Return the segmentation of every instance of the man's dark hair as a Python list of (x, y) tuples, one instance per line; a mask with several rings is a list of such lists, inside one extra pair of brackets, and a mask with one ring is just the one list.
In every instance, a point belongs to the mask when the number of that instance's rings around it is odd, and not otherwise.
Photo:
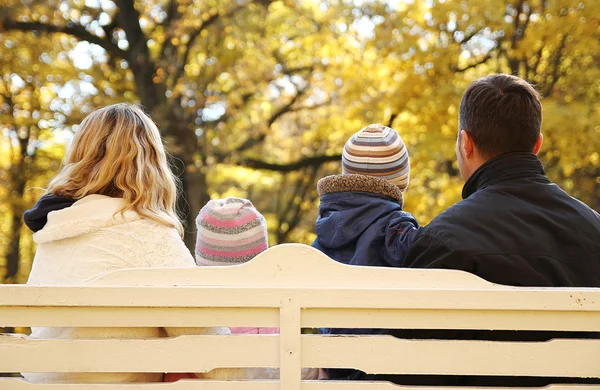
[(459, 119), (460, 130), (466, 130), (473, 139), (483, 157), (488, 158), (511, 152), (532, 152), (541, 131), (542, 115), (542, 108), (538, 92), (527, 82), (517, 77), (504, 74), (497, 74), (484, 77), (471, 83), (465, 92), (461, 101)]

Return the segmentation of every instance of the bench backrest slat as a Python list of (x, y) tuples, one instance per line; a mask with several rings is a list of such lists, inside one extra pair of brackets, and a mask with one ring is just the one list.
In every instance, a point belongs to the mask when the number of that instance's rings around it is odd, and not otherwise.
[[(373, 309), (351, 308), (334, 309), (317, 308), (302, 310), (302, 328), (327, 327), (433, 329), (484, 329), (511, 330), (600, 331), (600, 312), (489, 310), (463, 310)], [(191, 327), (210, 326), (242, 326), (275, 327), (279, 326), (279, 314), (276, 308), (201, 308), (188, 307), (184, 308), (110, 307), (5, 306), (0, 308), (0, 326), (27, 327), (31, 326), (48, 327), (84, 327), (88, 326), (109, 327), (164, 327), (187, 326)]]
[[(591, 377), (598, 374), (598, 363), (600, 359), (600, 340), (554, 340), (546, 342), (499, 342), (452, 340), (402, 340), (387, 336), (325, 337), (306, 335), (299, 337), (300, 344), (287, 343), (276, 335), (232, 336), (217, 336), (206, 335), (146, 340), (36, 340), (25, 337), (7, 336), (0, 337), (0, 359), (5, 370), (16, 372), (179, 372), (206, 372), (219, 367), (279, 367), (280, 351), (298, 367), (317, 367), (326, 366), (342, 368), (352, 366), (368, 372), (391, 374), (433, 374)], [(48, 359), (52, 356), (61, 356), (56, 359)], [(355, 351), (362, 351), (359, 357)]]
[[(91, 385), (80, 384), (70, 385), (34, 384), (19, 380), (8, 380), (0, 378), (0, 389), (5, 390), (129, 390), (248, 390), (280, 390), (280, 384), (272, 381), (214, 381), (210, 382), (182, 381), (176, 383), (144, 384), (113, 384)], [(308, 381), (302, 383), (301, 390), (421, 390), (440, 390), (440, 387), (410, 386), (404, 386), (400, 388), (393, 384), (385, 382), (364, 382)], [(544, 390), (598, 390), (598, 386), (590, 385), (552, 385), (544, 388)], [(454, 387), (450, 390), (506, 390), (506, 388), (458, 387)]]

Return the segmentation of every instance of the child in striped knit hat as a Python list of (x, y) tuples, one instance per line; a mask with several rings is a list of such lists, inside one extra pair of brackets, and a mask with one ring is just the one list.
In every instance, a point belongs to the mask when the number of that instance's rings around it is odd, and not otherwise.
[[(195, 252), (197, 266), (227, 266), (241, 264), (249, 261), (268, 248), (268, 234), (265, 218), (257, 211), (249, 200), (231, 197), (225, 199), (211, 200), (202, 208), (196, 219), (197, 237)], [(279, 334), (279, 328), (266, 328), (248, 327), (246, 328), (230, 328), (232, 334)], [(175, 382), (181, 379), (198, 378), (194, 373), (167, 373), (164, 378), (164, 382)], [(272, 376), (269, 369), (258, 370), (257, 378), (264, 377), (268, 379)], [(248, 374), (252, 376), (252, 369)]]
[(209, 201), (201, 210), (196, 220), (197, 230), (197, 237), (195, 254), (197, 264), (201, 266), (206, 265), (232, 265), (244, 263), (250, 260), (260, 253), (268, 248), (268, 236), (265, 218), (257, 211), (249, 200), (231, 197), (229, 198)]
[(399, 134), (389, 127), (378, 125), (369, 125), (352, 136), (345, 144), (342, 156), (342, 175), (335, 175), (322, 178), (318, 183), (317, 187), (320, 197), (319, 215), (316, 224), (317, 238), (312, 245), (333, 259), (345, 264), (369, 266), (400, 267), (419, 226), (415, 218), (409, 213), (403, 211), (403, 193), (409, 185), (410, 169), (408, 152)]
[[(320, 197), (319, 215), (316, 224), (317, 239), (311, 245), (338, 262), (351, 265), (394, 267), (401, 267), (404, 259), (419, 227), (417, 220), (409, 213), (403, 211), (403, 193), (409, 185), (410, 169), (408, 152), (399, 134), (389, 127), (378, 125), (369, 125), (352, 136), (345, 144), (342, 156), (342, 175), (335, 175), (322, 178), (318, 183), (317, 187)], [(332, 334), (384, 334), (390, 332), (373, 329), (320, 329), (319, 333)], [(361, 379), (362, 372), (351, 370), (328, 369), (327, 376), (331, 379)]]
[[(249, 200), (231, 197), (229, 198), (209, 201), (201, 210), (196, 220), (197, 232), (197, 238), (195, 252), (197, 266), (229, 266), (245, 263), (268, 248), (268, 234), (265, 218), (257, 211)], [(277, 379), (279, 375), (279, 369), (247, 369), (245, 373), (249, 379)], [(279, 328), (268, 328), (247, 327), (243, 328), (230, 328), (232, 334), (279, 334)], [(188, 373), (186, 374), (170, 373), (165, 375), (164, 382), (174, 382), (181, 379), (196, 378), (195, 374)], [(302, 368), (302, 379), (317, 379), (318, 369)]]
[[(240, 264), (249, 261), (268, 248), (268, 234), (265, 218), (257, 211), (249, 200), (231, 197), (229, 198), (209, 201), (201, 210), (196, 220), (197, 230), (197, 237), (195, 253), (196, 263), (200, 266), (224, 266)], [(232, 334), (276, 334), (280, 332), (277, 328), (255, 328), (231, 328)]]

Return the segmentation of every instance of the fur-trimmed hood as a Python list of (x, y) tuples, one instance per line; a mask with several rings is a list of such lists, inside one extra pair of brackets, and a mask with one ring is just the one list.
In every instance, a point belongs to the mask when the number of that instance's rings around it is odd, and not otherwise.
[(418, 227), (418, 223), (412, 215), (402, 210), (402, 194), (396, 186), (384, 180), (362, 175), (337, 175), (325, 177), (318, 182), (318, 191), (321, 196), (319, 210), (319, 216), (316, 222), (317, 244), (312, 244), (331, 257), (348, 265), (354, 261), (341, 259), (347, 255), (352, 258), (363, 249), (361, 243), (365, 243), (368, 247), (375, 245), (372, 249), (381, 254), (368, 259), (376, 262), (383, 261), (391, 263), (383, 253), (389, 252), (390, 259), (395, 257), (397, 242), (395, 238), (397, 234), (404, 234), (405, 230), (411, 232)]
[(100, 229), (135, 221), (141, 218), (136, 212), (128, 211), (122, 214), (119, 212), (122, 208), (124, 204), (122, 198), (113, 198), (101, 195), (89, 195), (75, 202), (69, 207), (59, 210), (49, 212), (47, 216), (47, 222), (44, 227), (33, 235), (34, 241), (39, 244), (70, 238), (90, 233)]
[(402, 192), (397, 186), (386, 180), (371, 176), (352, 174), (337, 175), (327, 176), (319, 180), (317, 187), (318, 192), (320, 196), (331, 193), (346, 192), (350, 191), (363, 192), (386, 196), (395, 200), (402, 206), (403, 202), (403, 196)]

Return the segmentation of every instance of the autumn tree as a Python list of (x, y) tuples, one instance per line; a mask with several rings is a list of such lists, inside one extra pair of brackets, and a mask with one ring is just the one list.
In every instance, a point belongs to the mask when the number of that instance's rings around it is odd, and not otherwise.
[[(0, 35), (0, 132), (0, 172), (4, 181), (2, 198), (6, 211), (0, 224), (3, 233), (5, 253), (4, 280), (19, 280), (20, 266), (27, 266), (28, 262), (18, 261), (24, 257), (23, 251), (33, 252), (30, 236), (21, 234), (26, 230), (23, 225), (22, 217), (25, 210), (31, 207), (43, 192), (49, 178), (57, 170), (64, 151), (64, 142), (60, 141), (71, 136), (71, 127), (79, 122), (85, 114), (91, 112), (95, 103), (100, 101), (110, 104), (116, 96), (109, 96), (95, 80), (99, 78), (97, 73), (82, 74), (73, 63), (71, 56), (66, 54), (75, 48), (68, 40), (61, 39), (41, 40), (29, 33), (13, 33)], [(28, 267), (21, 271), (27, 276)]]
[(56, 63), (57, 69), (52, 70), (43, 60), (37, 66), (27, 67), (28, 63), (37, 62), (35, 56), (42, 53), (30, 50), (35, 38), (19, 34), (10, 39), (0, 36), (0, 53), (2, 60), (0, 67), (0, 136), (2, 136), (0, 165), (6, 188), (6, 211), (2, 225), (6, 251), (3, 276), (4, 280), (15, 281), (18, 274), (22, 249), (22, 216), (27, 207), (31, 205), (37, 194), (27, 193), (27, 189), (35, 186), (37, 178), (43, 181), (57, 164), (62, 153), (49, 147), (50, 128), (58, 128), (66, 125), (67, 117), (74, 118), (69, 111), (70, 107), (65, 101), (58, 97), (54, 78), (60, 65)]
[[(454, 147), (457, 131), (457, 114), (462, 92), (472, 80), (487, 74), (500, 72), (518, 75), (535, 85), (542, 95), (545, 114), (543, 129), (545, 144), (540, 155), (551, 178), (578, 197), (597, 209), (599, 200), (598, 151), (600, 147), (598, 128), (598, 113), (600, 34), (599, 23), (600, 3), (593, 1), (501, 1), (475, 0), (466, 2), (441, 1), (405, 3), (381, 3), (363, 6), (357, 16), (369, 20), (376, 26), (374, 33), (367, 37), (362, 54), (365, 59), (359, 73), (365, 77), (363, 84), (369, 86), (351, 100), (361, 99), (366, 103), (360, 107), (366, 117), (381, 118), (401, 132), (411, 154), (413, 180), (408, 191), (407, 206), (422, 219), (426, 221), (459, 199), (461, 182), (457, 175)], [(572, 149), (572, 141), (579, 146)]]
[[(340, 172), (340, 149), (350, 135), (371, 122), (389, 125), (399, 131), (411, 155), (411, 182), (405, 195), (405, 209), (414, 213), (423, 225), (460, 198), (462, 185), (455, 160), (458, 109), (462, 93), (472, 80), (493, 72), (513, 73), (533, 83), (543, 96), (545, 145), (540, 156), (552, 181), (600, 211), (600, 139), (599, 114), (600, 72), (599, 1), (567, 0), (371, 1), (367, 2), (339, 1), (301, 2), (297, 1), (137, 0), (0, 0), (0, 30), (4, 84), (24, 80), (5, 99), (16, 93), (17, 114), (3, 110), (3, 150), (22, 150), (15, 135), (22, 126), (31, 126), (32, 142), (38, 146), (35, 159), (49, 147), (47, 143), (36, 143), (37, 134), (60, 134), (93, 108), (121, 100), (142, 102), (156, 119), (172, 153), (174, 170), (181, 175), (189, 209), (187, 230), (192, 230), (194, 215), (210, 197), (247, 196), (267, 218), (272, 244), (292, 241), (309, 243), (313, 238), (318, 202), (315, 183), (323, 176)], [(31, 91), (31, 105), (54, 120), (40, 130), (40, 119), (22, 117), (25, 90)], [(1, 193), (13, 192), (21, 184), (9, 177), (7, 168), (0, 171)], [(5, 41), (20, 42), (19, 51), (2, 46)], [(186, 240), (190, 247), (195, 237), (188, 234)]]
[[(311, 79), (324, 68), (320, 58), (302, 53), (305, 49), (312, 50), (317, 43), (328, 38), (328, 33), (311, 15), (311, 9), (291, 2), (273, 1), (176, 1), (148, 2), (128, 0), (104, 1), (64, 1), (53, 0), (28, 4), (15, 1), (5, 5), (1, 27), (5, 31), (29, 31), (44, 36), (59, 34), (94, 45), (92, 51), (101, 49), (109, 68), (104, 75), (112, 84), (131, 78), (134, 95), (128, 95), (131, 100), (138, 99), (158, 122), (171, 150), (176, 158), (174, 165), (179, 167), (188, 206), (188, 224), (192, 223), (196, 213), (209, 198), (206, 179), (207, 172), (214, 164), (226, 161), (233, 156), (238, 164), (272, 170), (289, 169), (258, 159), (244, 159), (243, 154), (263, 141), (270, 128), (288, 112), (311, 108), (309, 98), (314, 98)], [(291, 164), (317, 165), (327, 160), (309, 155), (310, 160), (296, 161)], [(233, 138), (221, 135), (230, 131)], [(188, 245), (194, 238), (188, 234)]]

